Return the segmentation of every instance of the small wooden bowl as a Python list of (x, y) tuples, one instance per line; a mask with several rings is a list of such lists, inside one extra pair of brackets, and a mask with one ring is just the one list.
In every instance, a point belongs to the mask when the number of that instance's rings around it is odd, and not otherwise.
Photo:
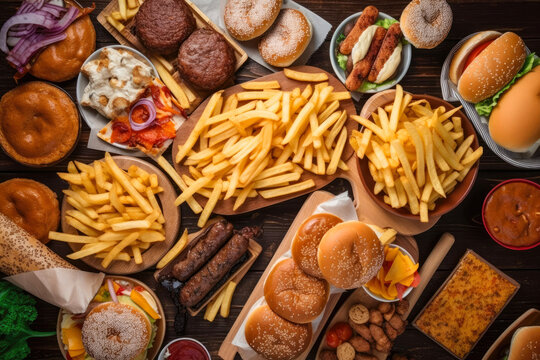
[[(479, 161), (477, 161), (462, 182), (457, 185), (453, 191), (444, 198), (437, 200), (435, 209), (429, 212), (429, 217), (439, 217), (449, 212), (458, 206), (465, 198), (472, 188), (476, 179), (479, 168)], [(369, 171), (367, 156), (362, 159), (358, 159), (359, 163), (359, 174), (363, 184), (368, 191), (367, 192), (378, 205), (389, 212), (402, 217), (419, 220), (419, 216), (411, 214), (406, 207), (395, 209), (388, 205), (384, 202), (382, 193), (375, 195), (373, 191), (375, 183)], [(379, 107), (383, 107), (393, 102), (395, 90), (387, 90), (374, 95), (367, 100), (361, 112), (361, 116), (368, 119), (375, 110)], [(472, 145), (473, 150), (479, 147), (478, 137), (472, 124), (465, 114), (461, 111), (457, 111), (455, 115), (461, 118), (465, 138), (473, 133), (474, 139)], [(412, 100), (426, 99), (431, 105), (433, 109), (443, 105), (447, 110), (456, 108), (449, 103), (439, 98), (428, 95), (412, 95)]]
[[(161, 319), (157, 319), (155, 323), (157, 327), (156, 334), (152, 348), (149, 349), (147, 353), (147, 360), (153, 360), (158, 355), (165, 336), (166, 326), (165, 312), (159, 298), (152, 289), (142, 282), (133, 278), (122, 276), (105, 276), (104, 282), (109, 278), (113, 280), (115, 279), (127, 281), (133, 283), (134, 285), (143, 287), (147, 291), (148, 291), (155, 301), (156, 302)], [(64, 359), (67, 359), (67, 352), (64, 348), (64, 345), (62, 341), (62, 336), (61, 327), (63, 310), (61, 308), (58, 315), (56, 328), (57, 334), (57, 339), (59, 347)]]
[[(135, 165), (146, 171), (157, 175), (159, 184), (165, 190), (157, 195), (161, 205), (162, 211), (166, 220), (164, 225), (165, 231), (165, 240), (153, 244), (142, 255), (143, 262), (140, 264), (135, 264), (133, 257), (129, 262), (121, 261), (113, 261), (108, 268), (104, 268), (101, 264), (102, 259), (98, 259), (93, 255), (79, 259), (88, 265), (100, 271), (111, 274), (130, 274), (143, 271), (156, 264), (167, 252), (171, 248), (175, 241), (177, 236), (180, 223), (180, 208), (174, 205), (176, 193), (171, 183), (165, 174), (155, 166), (141, 159), (127, 156), (114, 156), (113, 158), (120, 168), (127, 170), (131, 165)], [(73, 234), (78, 234), (77, 230), (69, 225), (65, 220), (67, 210), (73, 209), (64, 198), (62, 202), (61, 217), (62, 232)], [(83, 244), (69, 243), (70, 248), (74, 251), (79, 251)]]

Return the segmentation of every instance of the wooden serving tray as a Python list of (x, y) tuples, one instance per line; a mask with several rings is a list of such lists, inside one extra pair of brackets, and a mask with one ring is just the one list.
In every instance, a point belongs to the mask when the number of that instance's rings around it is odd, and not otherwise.
[[(290, 249), (292, 241), (298, 228), (306, 218), (312, 214), (318, 205), (334, 197), (333, 194), (323, 191), (316, 191), (306, 200), (275, 253), (244, 306), (242, 310), (222, 344), (217, 354), (225, 360), (233, 360), (237, 351), (243, 358), (243, 350), (232, 345), (232, 341), (248, 314), (254, 303), (264, 295), (264, 282), (273, 266), (277, 262), (280, 257)], [(415, 239), (409, 236), (399, 235), (395, 242), (408, 250), (414, 258), (418, 258), (418, 248)], [(321, 324), (325, 324), (342, 294), (338, 293), (330, 295), (322, 317)], [(319, 326), (319, 328), (314, 330), (311, 342), (307, 349), (298, 359), (302, 360), (307, 358), (308, 355), (324, 326)]]
[[(124, 30), (120, 32), (107, 21), (106, 17), (118, 10), (118, 4), (117, 0), (113, 0), (98, 14), (97, 19), (108, 32), (122, 45), (132, 46), (136, 48), (147, 56), (151, 56), (152, 52), (146, 49), (135, 34), (135, 18), (126, 21)], [(233, 49), (236, 59), (236, 70), (238, 70), (248, 58), (245, 52), (228, 34), (224, 32), (215, 24), (195, 5), (189, 0), (184, 0), (193, 13), (196, 23), (196, 28), (210, 27), (217, 32), (223, 35), (225, 39)], [(188, 114), (192, 112), (210, 93), (196, 89), (184, 82), (176, 68), (177, 61), (176, 54), (165, 57), (171, 64), (175, 66), (175, 70), (172, 76), (187, 94), (190, 104), (190, 108), (186, 110)]]
[[(138, 286), (140, 286), (150, 293), (150, 294), (156, 302), (161, 319), (157, 319), (155, 323), (157, 327), (156, 335), (152, 347), (148, 350), (146, 360), (154, 360), (158, 355), (164, 339), (166, 330), (166, 323), (165, 312), (159, 298), (150, 287), (141, 281), (133, 278), (122, 276), (105, 276), (104, 281), (108, 278), (128, 281)], [(62, 354), (64, 359), (67, 359), (67, 352), (64, 348), (62, 340), (61, 326), (62, 318), (62, 309), (60, 309), (58, 315), (56, 328), (57, 334), (57, 339), (60, 351)]]
[[(187, 307), (187, 311), (191, 316), (195, 316), (207, 306), (211, 301), (215, 299), (219, 294), (227, 285), (229, 281), (233, 281), (238, 284), (246, 274), (262, 251), (262, 247), (256, 240), (250, 240), (248, 250), (250, 257), (217, 289), (212, 294), (208, 299), (197, 308), (191, 307)], [(189, 244), (198, 236), (206, 230), (212, 224), (221, 219), (221, 217), (216, 217), (209, 220), (205, 226), (200, 230), (194, 233), (188, 235), (188, 242), (182, 252), (177, 255), (179, 256), (187, 249)], [(167, 272), (174, 262), (174, 259), (163, 268), (158, 270), (154, 274), (154, 279), (159, 283), (159, 277), (162, 272)]]
[(509, 347), (514, 334), (519, 328), (529, 326), (540, 326), (540, 311), (533, 308), (528, 310), (517, 319), (502, 333), (488, 350), (482, 359), (483, 360), (498, 360), (504, 357), (503, 351)]
[[(454, 236), (448, 233), (444, 233), (422, 266), (419, 271), (421, 280), (419, 285), (413, 289), (407, 298), (409, 301), (409, 308), (403, 317), (404, 321), (412, 310), (418, 299), (435, 272), (455, 241)], [(353, 292), (340, 308), (332, 320), (327, 326), (327, 329), (331, 328), (336, 322), (348, 322), (348, 312), (351, 306), (355, 304), (360, 303), (369, 308), (375, 307), (380, 303), (370, 296), (362, 287)], [(322, 337), (322, 339), (318, 349), (316, 358), (319, 359), (319, 355), (323, 349), (330, 349), (326, 344), (326, 337)], [(380, 352), (375, 350), (373, 353), (379, 360), (386, 360), (389, 354)], [(412, 256), (418, 261), (418, 254)]]
[[(106, 273), (115, 274), (130, 274), (140, 272), (156, 264), (172, 246), (177, 238), (178, 230), (180, 223), (180, 208), (174, 205), (176, 197), (176, 192), (168, 178), (162, 171), (153, 165), (141, 159), (127, 156), (112, 156), (119, 167), (126, 170), (132, 165), (135, 165), (146, 171), (157, 175), (159, 185), (165, 190), (157, 195), (157, 197), (161, 204), (162, 212), (166, 220), (164, 224), (165, 232), (165, 240), (151, 245), (142, 255), (143, 262), (137, 265), (132, 258), (129, 262), (121, 261), (112, 261), (108, 268), (101, 267), (101, 259), (91, 256), (86, 257), (79, 259), (93, 268)], [(65, 220), (66, 211), (74, 209), (71, 205), (67, 203), (64, 196), (62, 203), (61, 216), (61, 225), (63, 233), (78, 234), (77, 230), (69, 225)], [(84, 244), (68, 243), (70, 247), (73, 251), (78, 251)]]

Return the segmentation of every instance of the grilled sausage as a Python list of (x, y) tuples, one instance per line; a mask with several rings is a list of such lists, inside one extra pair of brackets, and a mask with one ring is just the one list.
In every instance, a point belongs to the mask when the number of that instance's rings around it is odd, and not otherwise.
[(360, 325), (355, 323), (350, 320), (349, 319), (349, 324), (353, 329), (353, 330), (367, 341), (370, 343), (373, 343), (373, 338), (369, 329), (367, 325), (363, 324)]
[(183, 282), (187, 280), (207, 262), (223, 245), (231, 236), (233, 231), (233, 225), (225, 220), (220, 220), (211, 226), (202, 236), (191, 249), (189, 249), (186, 256), (173, 267), (173, 276)]
[(399, 23), (394, 23), (396, 24), (391, 25), (386, 34), (383, 42), (375, 60), (372, 66), (368, 77), (368, 81), (375, 82), (380, 72), (398, 45), (401, 39), (402, 35), (401, 29)]
[(377, 19), (378, 15), (378, 9), (373, 6), (367, 6), (363, 11), (360, 17), (359, 17), (351, 31), (348, 33), (346, 37), (342, 42), (339, 50), (342, 54), (347, 55), (351, 54), (353, 48), (356, 43), (364, 30), (368, 27), (374, 24)]
[(360, 61), (354, 65), (353, 69), (347, 78), (345, 84), (348, 90), (353, 91), (357, 90), (361, 86), (363, 81), (368, 75), (380, 49), (387, 31), (382, 27), (377, 27), (373, 38), (368, 51), (365, 57)]
[(200, 302), (210, 291), (231, 269), (246, 252), (247, 252), (250, 238), (257, 237), (260, 232), (258, 227), (253, 228), (245, 227), (239, 232), (235, 234), (231, 238), (203, 268), (190, 278), (181, 289), (179, 296), (180, 303), (188, 307), (193, 306)]

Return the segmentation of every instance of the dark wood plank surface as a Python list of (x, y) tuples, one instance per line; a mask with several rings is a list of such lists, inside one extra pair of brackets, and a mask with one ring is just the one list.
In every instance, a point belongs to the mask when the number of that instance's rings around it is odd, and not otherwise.
[[(434, 276), (412, 313), (412, 319), (447, 277), (467, 248), (472, 249), (519, 282), (521, 289), (473, 350), (467, 359), (480, 359), (491, 344), (511, 322), (528, 309), (540, 306), (540, 247), (529, 251), (517, 252), (500, 247), (491, 240), (482, 226), (480, 212), (484, 197), (493, 186), (502, 180), (518, 177), (540, 182), (540, 172), (520, 170), (505, 163), (484, 146), (485, 153), (481, 160), (480, 173), (471, 193), (459, 207), (445, 216), (430, 230), (416, 237), (420, 250), (420, 260), (425, 259), (442, 233), (447, 231), (455, 235), (457, 241)], [(414, 50), (411, 66), (402, 84), (407, 91), (440, 96), (439, 77), (442, 64), (449, 50), (463, 37), (473, 32), (490, 29), (516, 32), (523, 37), (531, 51), (540, 51), (540, 28), (538, 21), (540, 2), (533, 0), (472, 0), (450, 1), (454, 16), (454, 22), (448, 38), (434, 50)], [(264, 228), (263, 252), (243, 281), (239, 285), (234, 297), (230, 317), (226, 319), (218, 318), (212, 323), (204, 321), (201, 314), (188, 320), (185, 335), (196, 338), (204, 343), (215, 359), (220, 345), (287, 230), (306, 196), (247, 214), (228, 217), (238, 226), (258, 224)], [(61, 192), (67, 185), (56, 176), (55, 171), (65, 171), (67, 161), (47, 169), (31, 169), (15, 163), (0, 152), (0, 181), (18, 177), (27, 177), (45, 183), (61, 196)], [(418, 359), (453, 359), (449, 354), (410, 325), (404, 334), (397, 339), (394, 350), (408, 352)], [(362, 9), (368, 2), (359, 3), (355, 0), (297, 0), (302, 4), (326, 19), (335, 27), (347, 16)], [(166, 311), (168, 327), (165, 342), (176, 338), (173, 328), (175, 309), (166, 291), (158, 287), (152, 278), (152, 270), (134, 275), (156, 289)], [(31, 359), (61, 359), (56, 338), (31, 339)], [(58, 309), (39, 300), (38, 304), (39, 316), (33, 327), (42, 330), (54, 330)], [(89, 131), (85, 124), (79, 143), (69, 159), (87, 162), (103, 157), (101, 152), (87, 149)], [(242, 82), (270, 73), (265, 68), (249, 60), (237, 73), (236, 82)], [(116, 42), (94, 18), (109, 0), (96, 0), (96, 11), (91, 15), (97, 31), (97, 48)], [(331, 31), (322, 47), (313, 55), (308, 64), (332, 71), (328, 54)], [(0, 95), (16, 86), (10, 75), (14, 73), (2, 56), (0, 63)], [(398, 18), (408, 1), (373, 1), (380, 10)], [(0, 0), (0, 24), (14, 13), (20, 1)], [(182, 226), (191, 231), (196, 231), (197, 218), (184, 203), (182, 207)], [(324, 189), (337, 194), (351, 189), (346, 181), (337, 179)], [(52, 242), (51, 248), (63, 255), (69, 252), (68, 245)], [(59, 84), (74, 96), (75, 80)], [(90, 270), (81, 261), (73, 263), (83, 269)], [(367, 97), (364, 96), (356, 105), (359, 109)], [(85, 5), (89, 5), (91, 0), (80, 0)], [(170, 158), (170, 150), (165, 154)]]

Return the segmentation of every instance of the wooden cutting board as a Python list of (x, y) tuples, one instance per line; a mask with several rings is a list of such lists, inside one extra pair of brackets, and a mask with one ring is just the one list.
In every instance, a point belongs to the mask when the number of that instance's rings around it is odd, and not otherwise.
[[(419, 271), (421, 279), (419, 286), (413, 289), (407, 298), (410, 304), (408, 311), (403, 315), (404, 321), (413, 308), (421, 294), (453, 244), (455, 239), (451, 234), (445, 232), (424, 263)], [(328, 329), (338, 322), (348, 322), (348, 312), (352, 305), (360, 303), (369, 308), (374, 308), (380, 303), (370, 296), (362, 287), (353, 292), (341, 307), (326, 328)], [(322, 349), (331, 349), (326, 346), (326, 337), (323, 336), (317, 352), (317, 360)], [(374, 351), (374, 355), (381, 360), (385, 360), (389, 354)], [(418, 257), (412, 254), (418, 262)]]
[[(249, 312), (254, 303), (263, 296), (264, 290), (264, 283), (273, 265), (277, 262), (280, 257), (290, 249), (292, 241), (297, 230), (304, 220), (313, 213), (318, 205), (334, 197), (333, 194), (323, 191), (316, 191), (306, 200), (275, 253), (247, 301), (220, 348), (218, 354), (225, 360), (233, 360), (237, 351), (242, 357), (242, 350), (232, 345), (232, 341)], [(330, 296), (321, 321), (321, 326), (314, 330), (311, 342), (307, 350), (298, 359), (302, 360), (307, 358), (310, 351), (314, 344), (342, 294), (338, 293)], [(418, 248), (415, 239), (409, 236), (398, 235), (395, 243), (405, 248), (416, 259), (418, 259)]]

